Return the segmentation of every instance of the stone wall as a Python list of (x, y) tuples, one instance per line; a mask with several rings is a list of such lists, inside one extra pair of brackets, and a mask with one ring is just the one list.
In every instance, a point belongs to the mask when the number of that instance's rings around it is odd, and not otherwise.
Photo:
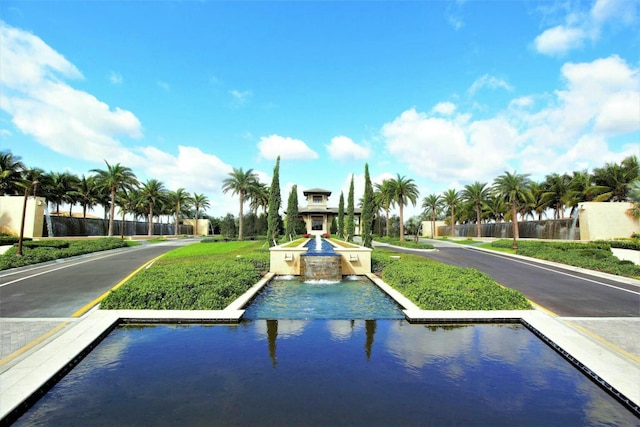
[(638, 220), (630, 216), (627, 212), (633, 207), (633, 203), (617, 203), (609, 202), (605, 203), (593, 202), (584, 202), (579, 204), (579, 212), (581, 227), (581, 236), (582, 240), (594, 240), (624, 238), (628, 238), (634, 233), (640, 233), (640, 224)]
[[(51, 216), (51, 220), (53, 232), (53, 237), (94, 236), (108, 236), (108, 220), (103, 219)], [(124, 236), (148, 235), (148, 222), (124, 221)], [(174, 224), (162, 224), (154, 223), (153, 235), (163, 235), (167, 236), (174, 235)], [(122, 234), (121, 227), (122, 221), (118, 220), (114, 220), (113, 229), (113, 236), (119, 236)], [(190, 225), (181, 225), (178, 234), (192, 234), (193, 227)], [(47, 227), (43, 225), (41, 235), (44, 237), (49, 237)]]
[[(581, 236), (580, 229), (581, 222), (574, 218), (568, 218), (570, 219), (534, 221), (520, 221), (518, 224), (519, 238), (526, 238), (549, 239), (568, 240), (580, 240)], [(503, 238), (513, 238), (513, 227), (511, 222), (503, 222), (501, 223), (495, 223), (481, 224), (481, 231), (482, 237)], [(476, 237), (477, 229), (476, 224), (455, 225), (455, 237)], [(451, 236), (451, 226), (441, 226), (438, 231), (438, 236)]]

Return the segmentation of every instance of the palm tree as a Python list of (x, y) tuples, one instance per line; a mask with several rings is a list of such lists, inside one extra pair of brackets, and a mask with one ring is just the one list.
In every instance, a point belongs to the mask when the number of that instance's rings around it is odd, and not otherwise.
[(195, 221), (194, 234), (197, 235), (198, 233), (198, 222), (199, 217), (200, 209), (207, 209), (210, 205), (209, 199), (203, 194), (194, 193), (191, 199), (192, 200), (192, 204), (195, 209)]
[(570, 185), (571, 181), (571, 177), (567, 174), (563, 174), (553, 173), (545, 177), (545, 181), (541, 185), (543, 191), (542, 198), (549, 206), (553, 206), (554, 212), (554, 219), (563, 219), (565, 207), (571, 196), (571, 189)]
[(125, 219), (127, 213), (133, 213), (137, 218), (136, 212), (139, 211), (144, 202), (141, 199), (139, 190), (133, 188), (127, 191), (125, 190), (118, 190), (116, 197), (116, 204), (120, 210), (121, 214), (121, 225), (120, 229), (122, 238), (124, 239), (125, 228), (126, 224)]
[(184, 188), (178, 188), (177, 190), (169, 192), (169, 199), (172, 201), (174, 209), (173, 209), (175, 216), (175, 226), (174, 235), (177, 236), (179, 229), (179, 220), (183, 209), (188, 206), (188, 204), (192, 202), (192, 199), (189, 194)]
[(266, 183), (257, 182), (250, 187), (247, 196), (250, 201), (250, 208), (257, 217), (258, 213), (258, 209), (262, 207), (265, 214), (268, 207), (269, 197), (269, 187)]
[(640, 177), (631, 183), (631, 188), (629, 193), (629, 197), (633, 205), (627, 212), (630, 216), (636, 219), (640, 219)]
[(99, 191), (95, 176), (87, 177), (83, 174), (79, 181), (75, 192), (77, 199), (81, 204), (83, 209), (83, 218), (86, 218), (87, 208), (91, 209), (97, 205), (99, 200)]
[(397, 203), (399, 208), (400, 232), (400, 241), (405, 241), (404, 236), (403, 209), (405, 205), (410, 201), (414, 207), (419, 196), (419, 192), (417, 187), (415, 184), (413, 179), (408, 179), (398, 174), (396, 178), (390, 180), (393, 191), (393, 196), (392, 200)]
[(251, 189), (258, 181), (257, 174), (253, 173), (253, 169), (250, 169), (245, 172), (240, 168), (233, 168), (233, 171), (229, 173), (229, 178), (226, 178), (223, 182), (222, 189), (224, 193), (231, 191), (233, 195), (237, 194), (239, 197), (239, 228), (238, 241), (243, 241), (242, 231), (243, 233), (243, 207), (245, 200), (245, 198)]
[(26, 219), (26, 211), (28, 198), (30, 194), (36, 195), (37, 189), (40, 179), (44, 174), (43, 170), (36, 168), (30, 169), (22, 169), (22, 178), (17, 182), (15, 184), (24, 189), (24, 196), (22, 216), (16, 256), (22, 256), (22, 249), (24, 237), (24, 230)]
[(386, 231), (385, 233), (388, 238), (390, 229), (390, 219), (389, 212), (390, 208), (395, 205), (394, 192), (394, 185), (391, 179), (386, 179), (380, 184), (375, 184), (375, 189), (378, 191), (381, 203), (385, 211), (386, 219)]
[(431, 238), (435, 238), (435, 222), (439, 213), (442, 208), (442, 200), (440, 195), (433, 193), (423, 198), (422, 207), (424, 210), (424, 214), (431, 218)]
[(481, 228), (482, 210), (489, 195), (490, 190), (486, 187), (488, 183), (481, 183), (476, 181), (472, 184), (465, 185), (464, 189), (461, 194), (462, 198), (471, 204), (472, 204), (475, 210), (476, 218), (476, 237), (481, 237)]
[(56, 213), (60, 215), (60, 204), (67, 203), (72, 207), (76, 200), (76, 198), (73, 193), (76, 191), (80, 181), (78, 177), (68, 172), (53, 172), (49, 175), (48, 190), (49, 200), (56, 204)]
[(517, 213), (521, 204), (526, 204), (531, 198), (530, 190), (531, 182), (527, 174), (518, 174), (517, 172), (511, 173), (505, 170), (505, 173), (494, 179), (493, 190), (497, 196), (501, 198), (511, 210), (511, 218), (513, 230), (513, 249), (517, 250), (518, 226)]
[(455, 225), (456, 223), (455, 212), (456, 206), (457, 208), (462, 201), (458, 192), (454, 189), (449, 189), (443, 193), (442, 199), (445, 206), (449, 207), (451, 215), (451, 236), (455, 238)]
[(141, 197), (146, 203), (148, 207), (148, 222), (149, 220), (148, 236), (152, 236), (153, 232), (153, 217), (154, 213), (153, 209), (155, 205), (159, 205), (162, 203), (165, 196), (166, 190), (163, 183), (155, 179), (149, 179), (141, 188), (140, 193)]
[(622, 202), (627, 201), (632, 182), (639, 177), (637, 156), (631, 156), (624, 159), (621, 164), (607, 163), (604, 167), (594, 169), (593, 174), (593, 181), (596, 185), (589, 188), (589, 194), (595, 195), (594, 201), (605, 201)]
[(570, 184), (569, 183), (570, 190), (567, 199), (566, 205), (571, 208), (570, 216), (573, 217), (580, 202), (591, 201), (593, 197), (589, 194), (590, 190), (593, 185), (591, 175), (585, 170), (583, 171), (574, 171), (571, 177)]
[(113, 223), (115, 207), (116, 192), (121, 189), (128, 191), (138, 184), (138, 181), (135, 175), (129, 167), (121, 166), (119, 162), (112, 166), (105, 160), (107, 166), (107, 170), (93, 169), (91, 171), (97, 173), (96, 177), (97, 181), (102, 188), (108, 189), (110, 194), (109, 211), (109, 217), (108, 236), (113, 236)]
[(21, 185), (21, 172), (26, 168), (18, 156), (14, 156), (10, 151), (0, 151), (0, 195), (16, 195), (20, 193)]

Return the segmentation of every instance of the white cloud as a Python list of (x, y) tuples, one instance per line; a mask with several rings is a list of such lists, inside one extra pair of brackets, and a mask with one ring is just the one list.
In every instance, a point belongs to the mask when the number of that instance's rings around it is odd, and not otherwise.
[(142, 125), (134, 114), (118, 107), (112, 108), (89, 93), (74, 89), (64, 79), (82, 79), (82, 75), (75, 66), (33, 34), (11, 27), (0, 21), (0, 70), (0, 108), (11, 116), (13, 124), (22, 132), (33, 137), (41, 144), (57, 152), (76, 158), (90, 160), (108, 158), (115, 162), (123, 160), (123, 148), (118, 137), (142, 138)]
[(481, 77), (475, 80), (468, 90), (469, 94), (473, 95), (479, 90), (484, 88), (495, 89), (503, 89), (508, 91), (512, 91), (513, 89), (507, 82), (503, 80), (493, 76), (486, 74)]
[(569, 28), (561, 25), (547, 30), (535, 38), (534, 43), (535, 49), (539, 52), (548, 55), (564, 55), (569, 51), (582, 46), (587, 34), (584, 30), (577, 28)]
[(577, 9), (569, 9), (562, 25), (558, 25), (544, 31), (534, 39), (534, 48), (540, 53), (552, 56), (562, 56), (574, 49), (582, 47), (586, 41), (594, 42), (600, 38), (603, 28), (609, 24), (613, 29), (635, 24), (637, 20), (637, 2), (628, 0), (597, 0), (588, 12), (580, 10), (584, 2), (576, 2)]
[(245, 104), (249, 99), (252, 95), (252, 91), (248, 90), (245, 91), (231, 90), (230, 89), (229, 93), (232, 97), (232, 105), (236, 107), (239, 107)]
[(111, 70), (108, 77), (110, 82), (115, 85), (119, 85), (122, 84), (123, 81), (122, 74), (112, 71)]
[(439, 103), (433, 107), (432, 112), (438, 114), (444, 115), (447, 116), (452, 115), (456, 110), (456, 105), (450, 102), (441, 102)]
[(305, 160), (318, 158), (318, 154), (310, 148), (301, 140), (288, 137), (285, 137), (274, 134), (266, 137), (261, 137), (258, 146), (261, 157), (271, 160), (275, 160), (279, 155), (282, 160)]
[(606, 161), (617, 161), (634, 151), (628, 148), (612, 149), (607, 137), (627, 135), (640, 130), (640, 94), (637, 89), (640, 73), (640, 69), (631, 67), (616, 55), (586, 63), (565, 63), (561, 69), (563, 86), (551, 94), (536, 94), (512, 99), (503, 111), (486, 120), (473, 120), (467, 115), (456, 112), (450, 116), (436, 117), (410, 109), (382, 127), (381, 132), (387, 151), (396, 161), (406, 165), (418, 176), (442, 183), (465, 184), (477, 180), (490, 181), (505, 170), (516, 170), (541, 176), (552, 172), (577, 170), (600, 166)]
[(367, 159), (370, 153), (369, 149), (355, 143), (349, 138), (345, 136), (337, 136), (331, 139), (331, 144), (325, 146), (332, 159), (342, 160), (353, 159)]

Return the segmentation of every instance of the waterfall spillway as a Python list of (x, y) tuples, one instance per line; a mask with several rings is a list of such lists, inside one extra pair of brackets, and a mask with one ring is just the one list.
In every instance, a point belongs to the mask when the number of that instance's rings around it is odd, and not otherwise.
[(301, 256), (300, 270), (301, 280), (306, 281), (315, 280), (321, 280), (340, 281), (342, 278), (342, 257), (334, 251), (332, 244), (318, 236), (316, 236), (314, 245), (310, 239), (306, 246), (308, 250), (307, 253)]

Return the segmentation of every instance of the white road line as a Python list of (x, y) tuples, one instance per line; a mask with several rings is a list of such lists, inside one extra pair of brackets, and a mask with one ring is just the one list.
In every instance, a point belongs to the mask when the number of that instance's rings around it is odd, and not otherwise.
[[(586, 281), (591, 282), (603, 286), (619, 290), (630, 293), (636, 295), (640, 295), (640, 292), (635, 291), (616, 286), (601, 282), (591, 279), (550, 268), (541, 266), (535, 263), (535, 261), (526, 261), (517, 259), (502, 255), (494, 254), (489, 252), (481, 251), (477, 251), (496, 257), (524, 264), (533, 267), (564, 275)], [(463, 249), (476, 250), (473, 248), (469, 248), (463, 247)]]
[[(44, 271), (27, 276), (11, 281), (4, 283), (0, 284), (0, 287), (2, 287), (35, 277), (45, 274), (85, 263), (90, 262), (117, 255), (122, 252), (117, 252), (100, 256), (94, 256), (87, 259), (75, 262), (63, 263), (65, 264), (57, 268), (52, 269), (48, 269)], [(11, 274), (17, 274), (16, 272)]]

